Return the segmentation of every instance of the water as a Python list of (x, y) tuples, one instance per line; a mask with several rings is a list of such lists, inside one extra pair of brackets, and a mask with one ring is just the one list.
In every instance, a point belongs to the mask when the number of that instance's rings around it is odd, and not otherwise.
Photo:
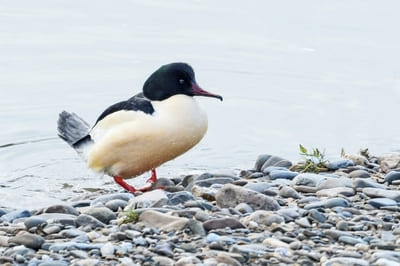
[(387, 1), (383, 4), (377, 1), (183, 1), (121, 1), (117, 3), (108, 1), (3, 1), (0, 5), (0, 144), (51, 138), (44, 141), (0, 148), (0, 206), (32, 208), (60, 202), (79, 193), (85, 188), (116, 187), (110, 177), (93, 174), (66, 144), (55, 137), (57, 115), (63, 109), (76, 112), (92, 124), (106, 106), (136, 94), (149, 74), (163, 64), (176, 61), (189, 62), (195, 69), (198, 83), (205, 89), (224, 96), (224, 102), (220, 103), (214, 99), (198, 99), (209, 114), (209, 131), (201, 143), (188, 153), (158, 169), (161, 177), (205, 171), (229, 171), (252, 167), (257, 155), (263, 153), (275, 154), (298, 161), (298, 144), (325, 149), (328, 156), (338, 156), (342, 147), (350, 154), (368, 146), (373, 155), (400, 150), (400, 126), (396, 119), (400, 93), (400, 73), (398, 69), (400, 37), (397, 33), (400, 20), (398, 12), (400, 5), (397, 1)]

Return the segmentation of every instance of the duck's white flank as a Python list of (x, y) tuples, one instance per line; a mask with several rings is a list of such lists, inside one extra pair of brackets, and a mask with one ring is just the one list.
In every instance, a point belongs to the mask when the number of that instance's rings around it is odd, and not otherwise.
[(140, 111), (119, 111), (109, 115), (99, 122), (92, 130), (90, 134), (95, 144), (89, 148), (88, 155), (88, 166), (96, 171), (103, 171), (112, 176), (119, 176), (123, 178), (128, 178), (137, 176), (158, 166), (174, 158), (187, 151), (198, 143), (207, 131), (207, 118), (206, 114), (194, 98), (184, 95), (175, 95), (165, 100), (152, 102), (155, 111), (152, 115), (146, 114)]

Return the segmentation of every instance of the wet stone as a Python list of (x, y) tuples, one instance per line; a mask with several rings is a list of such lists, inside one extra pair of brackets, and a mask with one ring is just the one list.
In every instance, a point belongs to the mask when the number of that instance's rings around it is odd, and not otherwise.
[(85, 214), (89, 215), (97, 219), (102, 222), (102, 223), (107, 224), (112, 220), (114, 220), (117, 218), (113, 211), (106, 207), (93, 207), (89, 209), (88, 209)]
[(342, 207), (349, 207), (350, 205), (349, 201), (345, 199), (341, 198), (330, 198), (332, 199), (328, 199), (324, 201), (323, 200), (323, 205), (325, 208)]
[(356, 171), (352, 171), (349, 175), (349, 177), (354, 179), (355, 178), (369, 178), (370, 176), (369, 172), (368, 172), (364, 170), (354, 170)]
[(76, 221), (76, 224), (79, 226), (89, 226), (93, 228), (96, 228), (105, 227), (105, 224), (101, 222), (101, 221), (90, 215), (84, 214), (80, 214), (82, 215), (79, 215)]
[(386, 183), (391, 184), (395, 181), (400, 180), (400, 171), (392, 171), (388, 173), (387, 173), (385, 177), (384, 178), (384, 182), (388, 182)]
[(167, 204), (170, 205), (175, 205), (182, 204), (190, 200), (195, 200), (194, 196), (189, 192), (187, 191), (183, 191), (175, 193), (174, 193), (170, 195)]
[(115, 212), (119, 210), (117, 209), (124, 209), (127, 205), (127, 201), (126, 201), (119, 199), (115, 199), (108, 201), (105, 205), (107, 208)]
[(43, 209), (42, 213), (62, 213), (69, 214), (77, 216), (79, 215), (79, 212), (74, 208), (68, 205), (55, 205), (48, 207), (44, 209)]
[(339, 230), (343, 231), (347, 231), (349, 228), (349, 226), (347, 222), (342, 220), (338, 221), (336, 224), (336, 228)]
[(386, 186), (382, 184), (380, 184), (370, 179), (365, 179), (357, 178), (353, 180), (353, 187), (356, 188), (364, 188), (369, 187), (373, 188), (386, 189)]
[(368, 204), (374, 207), (379, 209), (380, 208), (391, 206), (397, 206), (397, 202), (394, 200), (386, 198), (375, 198), (368, 201)]
[(11, 244), (11, 243), (20, 245), (24, 245), (25, 247), (34, 249), (36, 250), (40, 248), (44, 242), (44, 238), (38, 235), (33, 234), (25, 232), (21, 233), (16, 236), (9, 238), (8, 242)]
[(110, 256), (114, 254), (115, 250), (115, 248), (113, 244), (109, 242), (105, 244), (100, 248), (101, 256), (104, 257)]
[(33, 227), (36, 227), (40, 225), (44, 225), (47, 224), (46, 220), (40, 217), (36, 216), (32, 216), (28, 218), (24, 221), (25, 228), (29, 229)]
[(308, 215), (308, 217), (315, 221), (319, 223), (324, 223), (327, 219), (327, 217), (322, 213), (315, 209), (314, 209), (310, 210), (310, 211)]
[(278, 156), (272, 156), (268, 158), (269, 159), (265, 161), (260, 170), (262, 171), (260, 172), (264, 172), (264, 169), (271, 166), (283, 167), (288, 168), (292, 166), (292, 163), (289, 161)]
[(203, 180), (196, 180), (193, 184), (201, 187), (209, 187), (215, 184), (225, 184), (232, 183), (234, 180), (232, 178), (226, 177), (214, 177), (212, 178), (211, 178)]
[(213, 219), (212, 219), (205, 222), (203, 224), (204, 229), (208, 231), (215, 229), (225, 228), (228, 227), (232, 229), (241, 228), (245, 228), (245, 226), (236, 219), (228, 217), (225, 218)]
[(362, 244), (366, 243), (360, 239), (350, 236), (340, 236), (338, 240), (340, 242), (351, 245)]
[(250, 206), (255, 210), (260, 210), (258, 209), (267, 210), (278, 210), (280, 207), (276, 200), (260, 193), (237, 186), (229, 184), (225, 184), (224, 187), (217, 192), (216, 197), (217, 205), (224, 208), (229, 207), (234, 207), (241, 203), (246, 203)]
[(364, 266), (368, 266), (369, 264), (369, 262), (365, 260), (361, 259), (345, 257), (336, 257), (328, 260), (323, 263), (322, 262), (322, 266), (328, 266), (345, 265)]
[(168, 198), (165, 191), (157, 189), (158, 190), (153, 190), (145, 193), (141, 195), (130, 199), (127, 206), (126, 205), (125, 210), (132, 209), (143, 208), (156, 207), (160, 207), (167, 204)]
[(108, 202), (112, 200), (116, 200), (117, 199), (125, 201), (129, 201), (130, 199), (134, 198), (134, 195), (130, 193), (116, 193), (114, 194), (109, 194), (97, 197), (96, 199), (91, 202), (91, 205), (95, 206), (100, 205), (104, 205)]
[(253, 209), (246, 203), (241, 203), (239, 204), (234, 208), (238, 211), (243, 214), (250, 213), (254, 212), (253, 211)]
[(252, 190), (257, 192), (262, 193), (266, 190), (270, 188), (270, 183), (266, 182), (259, 182), (253, 183), (255, 182), (248, 182), (244, 187), (244, 188)]
[(400, 200), (400, 191), (396, 190), (391, 190), (372, 188), (364, 188), (362, 191), (363, 193), (372, 198), (388, 198), (399, 202)]
[(282, 186), (280, 190), (279, 191), (279, 195), (282, 197), (287, 198), (300, 199), (301, 197), (301, 195), (294, 189), (288, 186)]
[(273, 224), (273, 223), (280, 224), (285, 222), (285, 219), (281, 216), (270, 211), (267, 211), (259, 210), (246, 217), (241, 220), (244, 224), (249, 224), (250, 221), (255, 222), (255, 223), (269, 226)]
[(345, 168), (347, 167), (354, 166), (354, 162), (352, 160), (348, 159), (340, 159), (338, 160), (332, 161), (326, 164), (327, 168), (331, 170), (337, 170), (341, 168)]
[(17, 219), (21, 218), (30, 217), (31, 215), (31, 213), (27, 210), (15, 210), (17, 211), (12, 211), (5, 214), (1, 216), (1, 219), (10, 222), (12, 222)]
[(336, 197), (340, 196), (340, 195), (348, 197), (353, 196), (355, 195), (355, 191), (351, 188), (347, 187), (337, 187), (333, 188), (323, 189), (316, 192), (316, 195), (319, 197), (330, 197), (328, 198)]

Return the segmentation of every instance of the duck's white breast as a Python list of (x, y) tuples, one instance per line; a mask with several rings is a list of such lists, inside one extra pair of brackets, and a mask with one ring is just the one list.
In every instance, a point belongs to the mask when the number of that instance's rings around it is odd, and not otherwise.
[(98, 123), (91, 133), (95, 143), (89, 154), (88, 163), (89, 167), (97, 171), (103, 171), (113, 176), (117, 175), (126, 178), (133, 177), (157, 167), (163, 163), (172, 159), (187, 151), (199, 142), (207, 131), (207, 117), (205, 113), (194, 98), (184, 95), (175, 95), (163, 101), (156, 101), (152, 102), (155, 112), (151, 115), (136, 111), (119, 111), (111, 114)]

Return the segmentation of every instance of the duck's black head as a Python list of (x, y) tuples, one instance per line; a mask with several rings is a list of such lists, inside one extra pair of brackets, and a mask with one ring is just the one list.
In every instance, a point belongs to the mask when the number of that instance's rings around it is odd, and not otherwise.
[(163, 65), (148, 78), (144, 84), (143, 89), (144, 96), (151, 100), (161, 101), (166, 99), (174, 95), (181, 94), (192, 96), (199, 96), (214, 97), (220, 99), (222, 102), (222, 97), (218, 95), (210, 93), (202, 89), (197, 85), (194, 72), (191, 66), (185, 63), (170, 63), (172, 64)]

